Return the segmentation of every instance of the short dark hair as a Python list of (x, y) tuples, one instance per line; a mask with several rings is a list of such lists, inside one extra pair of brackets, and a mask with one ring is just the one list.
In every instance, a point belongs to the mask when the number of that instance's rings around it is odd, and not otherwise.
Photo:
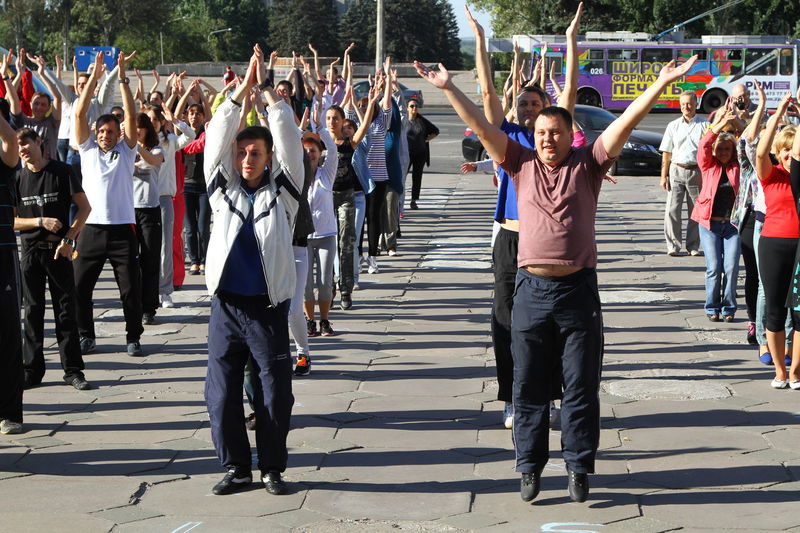
[(293, 91), (293, 84), (288, 80), (281, 80), (276, 86), (285, 85), (287, 86), (289, 92), (292, 93)]
[(34, 142), (40, 138), (39, 134), (32, 128), (25, 127), (17, 130), (16, 134), (18, 141), (27, 140)]
[(195, 110), (200, 112), (201, 113), (205, 116), (205, 112), (204, 108), (201, 104), (193, 103), (187, 107), (187, 114), (189, 110), (195, 109)]
[(90, 77), (91, 76), (87, 73), (81, 73), (78, 75), (78, 79), (83, 78), (81, 77), (89, 79)]
[(148, 98), (148, 102), (152, 96), (152, 95), (157, 94), (158, 94), (162, 101), (164, 101), (164, 95), (161, 91), (157, 91), (157, 90), (150, 93), (149, 92)]
[(49, 93), (39, 91), (34, 93), (31, 98), (31, 102), (34, 98), (39, 97), (43, 97), (47, 98), (48, 102), (48, 103), (52, 103), (52, 99)]
[(103, 126), (108, 123), (112, 122), (116, 124), (119, 129), (120, 127), (120, 122), (118, 118), (114, 115), (110, 113), (106, 114), (99, 116), (95, 123), (95, 130), (99, 130)]
[(520, 94), (525, 93), (533, 93), (539, 96), (543, 105), (545, 105), (550, 102), (550, 98), (548, 94), (538, 85), (530, 85), (522, 88)]
[(261, 126), (249, 126), (240, 131), (237, 135), (235, 139), (237, 143), (244, 140), (263, 140), (266, 146), (267, 152), (272, 152), (273, 146), (273, 139), (269, 130)]
[(328, 110), (332, 110), (336, 112), (340, 117), (341, 119), (345, 119), (346, 117), (344, 110), (338, 105), (334, 104), (328, 108)]
[(573, 121), (572, 116), (568, 110), (564, 108), (555, 106), (547, 106), (539, 113), (539, 117), (553, 117), (560, 118), (564, 122), (567, 127), (569, 131), (572, 131), (573, 125)]

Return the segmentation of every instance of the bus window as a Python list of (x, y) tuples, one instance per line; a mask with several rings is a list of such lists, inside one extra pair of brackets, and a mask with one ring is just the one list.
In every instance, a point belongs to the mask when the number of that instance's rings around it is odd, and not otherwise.
[(635, 49), (608, 49), (608, 61), (621, 61), (638, 62), (639, 59), (638, 54), (639, 50)]
[(712, 49), (712, 58), (710, 66), (712, 76), (729, 75), (734, 75), (741, 72), (743, 65), (741, 49)]
[(545, 72), (549, 73), (550, 65), (555, 62), (554, 75), (559, 76), (563, 73), (563, 57), (559, 54), (555, 54), (551, 52), (546, 55), (547, 63)]
[(581, 52), (580, 56), (581, 62), (580, 60), (581, 69), (587, 73), (593, 75), (601, 75), (606, 73), (604, 54), (604, 49), (588, 49)]
[(757, 48), (759, 49), (747, 49), (745, 53), (745, 67), (747, 75), (764, 75), (769, 76), (777, 74), (777, 49)]
[(779, 62), (779, 71), (781, 75), (793, 75), (793, 56), (791, 48), (780, 49)]
[(669, 48), (647, 48), (642, 50), (642, 61), (650, 63), (660, 63), (664, 64), (670, 62), (673, 58), (673, 50)]

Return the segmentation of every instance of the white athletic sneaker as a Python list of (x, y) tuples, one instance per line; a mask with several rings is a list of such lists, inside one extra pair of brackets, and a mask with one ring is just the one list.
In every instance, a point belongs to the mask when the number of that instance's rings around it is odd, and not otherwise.
[(174, 308), (175, 306), (170, 294), (163, 294), (165, 295), (161, 295), (161, 304), (163, 308)]
[(514, 413), (513, 404), (506, 401), (503, 413), (503, 421), (505, 428), (509, 429), (513, 429), (513, 421)]
[(379, 270), (376, 258), (375, 256), (369, 256), (367, 261), (368, 265), (368, 273), (371, 274), (375, 274), (379, 273)]
[(22, 424), (8, 419), (3, 419), (5, 420), (0, 421), (0, 433), (5, 434), (18, 434), (22, 432)]
[(392, 249), (388, 251), (388, 255), (391, 256), (397, 256), (398, 254), (396, 250)]

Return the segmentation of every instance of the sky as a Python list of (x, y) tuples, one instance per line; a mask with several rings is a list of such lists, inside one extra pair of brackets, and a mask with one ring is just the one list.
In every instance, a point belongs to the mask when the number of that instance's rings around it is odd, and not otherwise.
[[(459, 27), (459, 38), (473, 37), (473, 35), (466, 18), (464, 8), (465, 0), (449, 0), (450, 4), (453, 6)], [(491, 18), (489, 14), (485, 12), (479, 11), (470, 6), (473, 15), (485, 30), (486, 36), (492, 36), (491, 22)]]

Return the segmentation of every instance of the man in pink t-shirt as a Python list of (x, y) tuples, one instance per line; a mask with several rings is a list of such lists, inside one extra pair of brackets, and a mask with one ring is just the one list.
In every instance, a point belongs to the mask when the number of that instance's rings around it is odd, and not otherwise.
[[(677, 68), (672, 61), (663, 67), (657, 80), (644, 92), (589, 146), (573, 149), (572, 116), (562, 108), (549, 107), (541, 111), (534, 125), (535, 150), (524, 148), (487, 120), (481, 110), (456, 88), (443, 64), (437, 73), (415, 61), (415, 66), (422, 77), (443, 91), (456, 112), (478, 136), (489, 155), (509, 173), (516, 190), (520, 225), (517, 280), (512, 313), (512, 353), (514, 360), (514, 437), (517, 471), (522, 473), (520, 494), (524, 501), (532, 501), (539, 493), (541, 473), (549, 458), (548, 406), (552, 391), (564, 384), (561, 413), (562, 453), (567, 467), (569, 495), (573, 501), (584, 502), (589, 493), (588, 473), (593, 473), (599, 438), (599, 388), (603, 349), (602, 318), (596, 275), (595, 212), (603, 176), (619, 155), (632, 130), (645, 117), (669, 83), (683, 76), (696, 61), (695, 56)], [(561, 364), (561, 381), (552, 379), (552, 370)]]

